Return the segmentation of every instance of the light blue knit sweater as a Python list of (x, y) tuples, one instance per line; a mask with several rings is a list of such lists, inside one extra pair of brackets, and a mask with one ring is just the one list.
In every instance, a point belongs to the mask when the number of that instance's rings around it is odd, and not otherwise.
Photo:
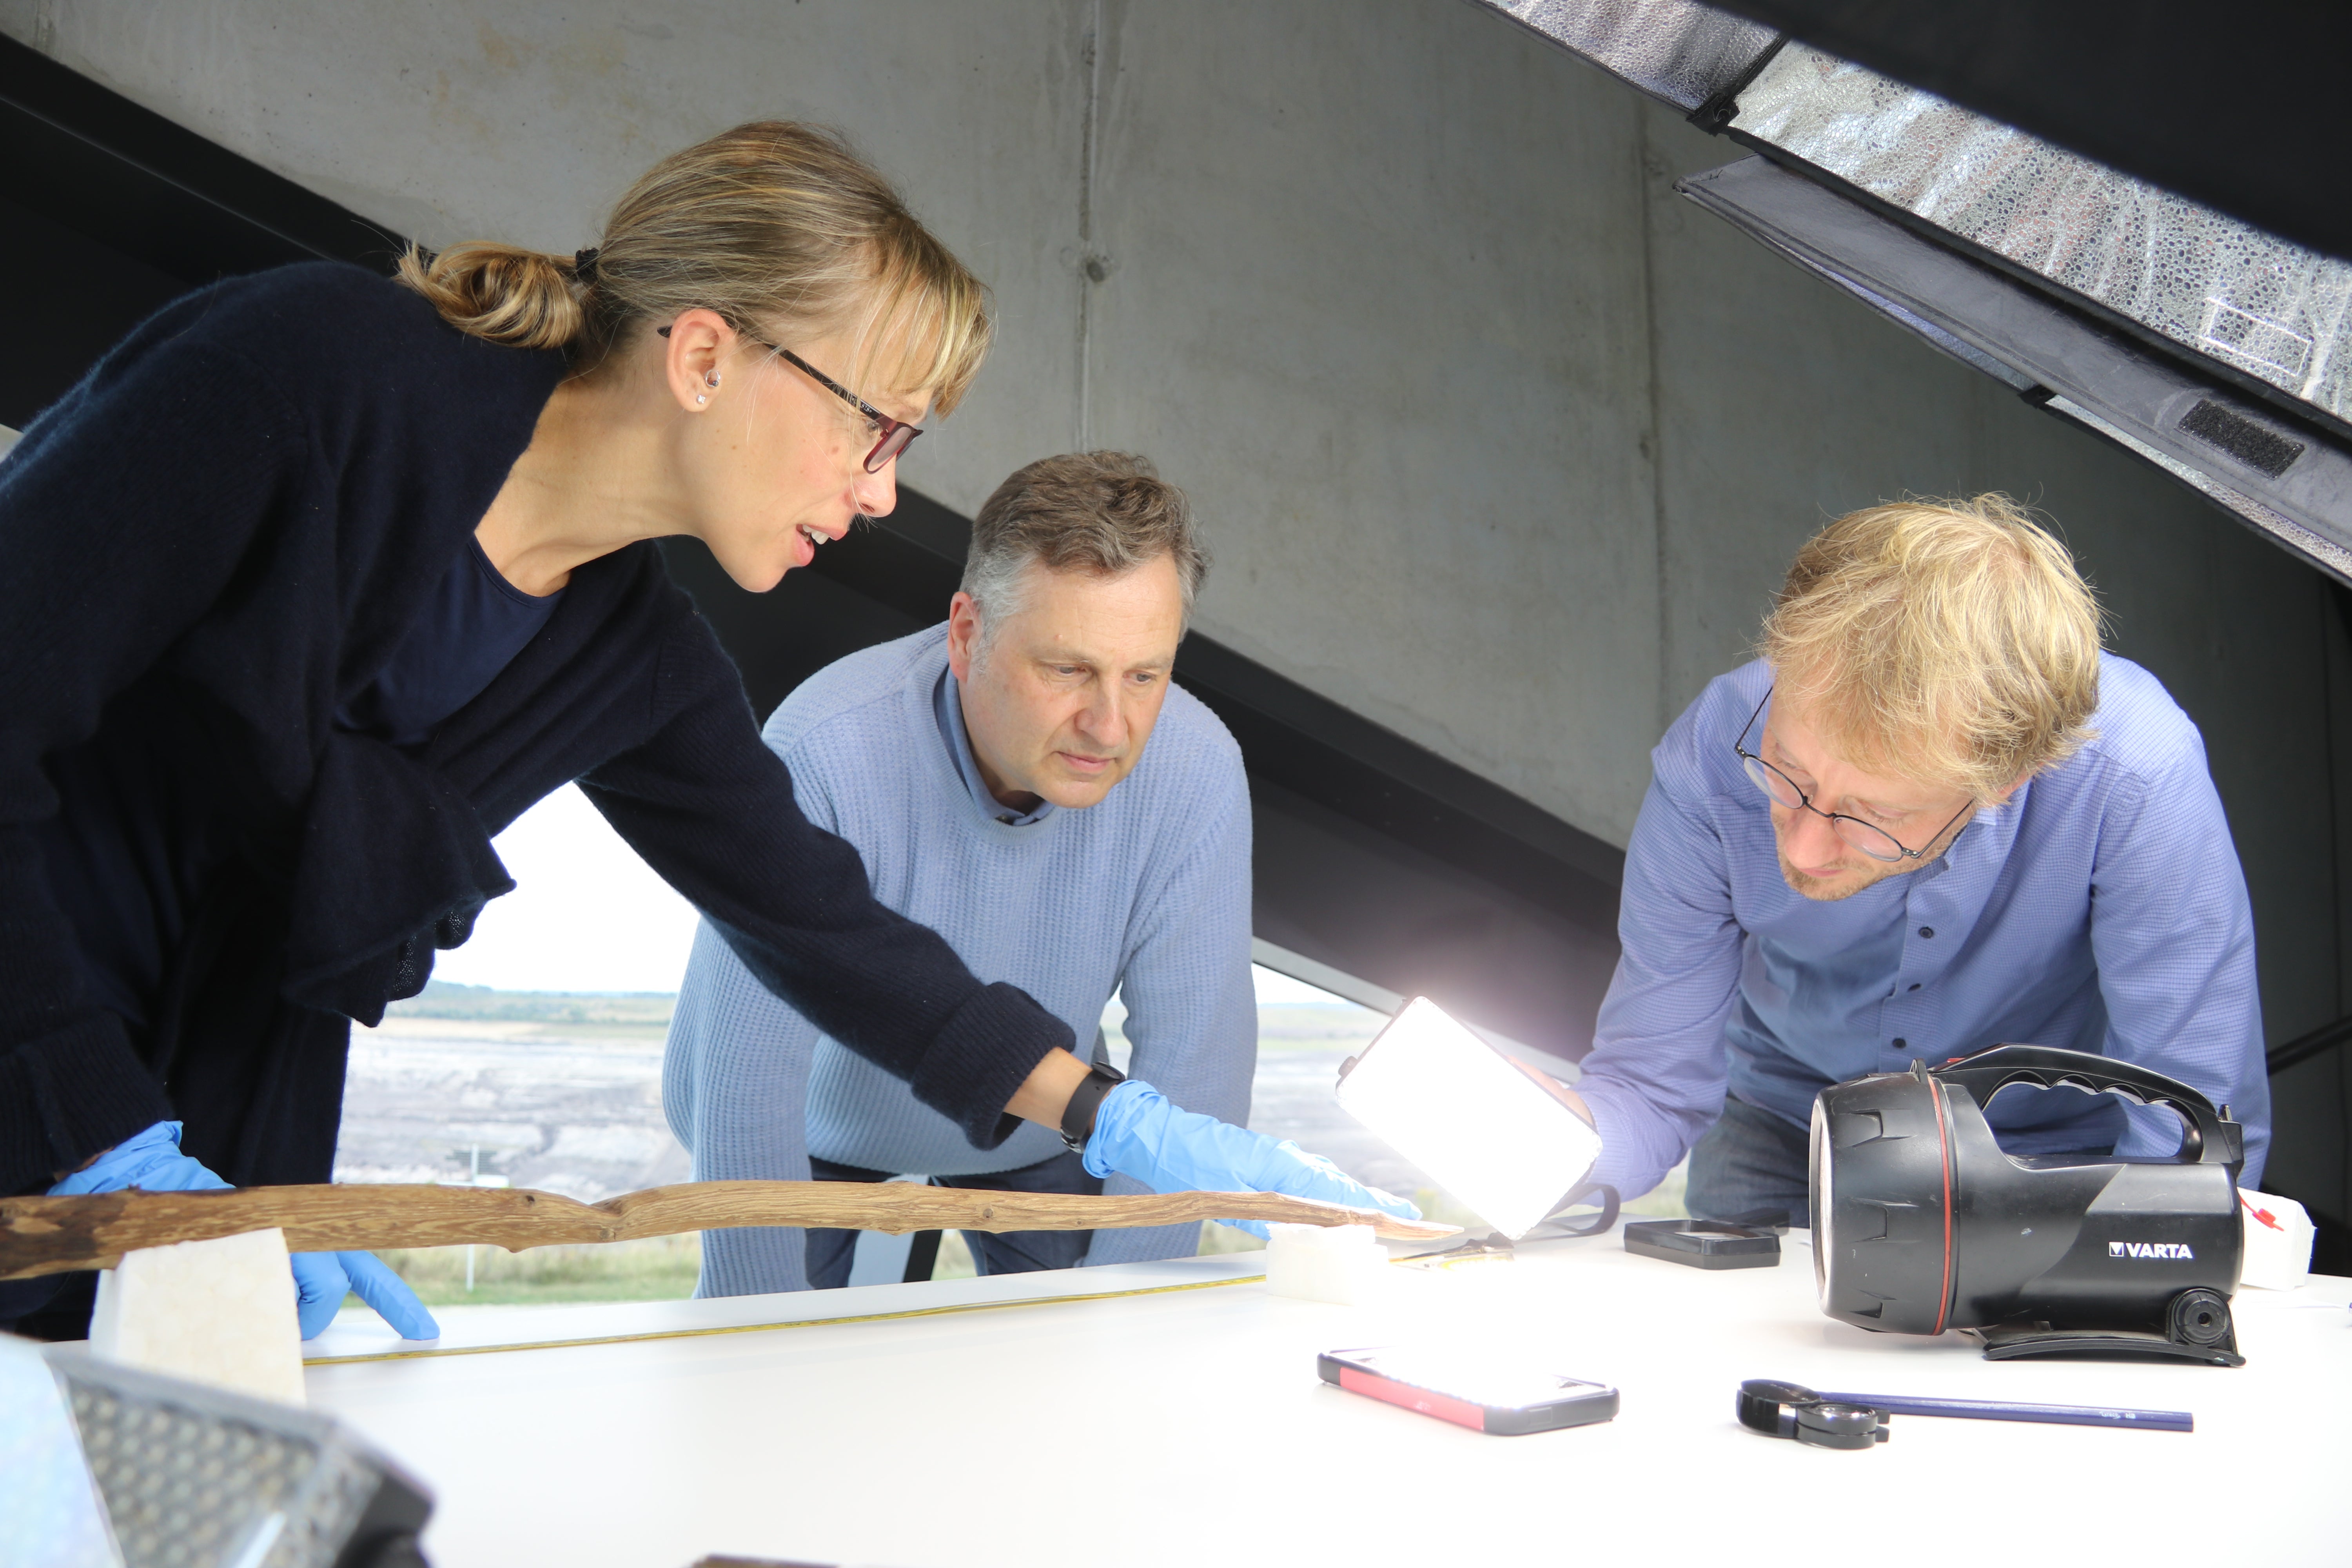
[[(1015, 984), (1070, 1025), (1085, 1051), (1114, 990), (1123, 991), (1132, 1072), (1188, 1110), (1246, 1122), (1257, 1028), (1249, 964), (1251, 816), (1240, 750), (1218, 720), (1181, 688), (1171, 688), (1141, 762), (1095, 807), (1050, 811), (1025, 826), (996, 821), (963, 782), (935, 701), (947, 670), (943, 626), (839, 659), (798, 687), (769, 719), (764, 737), (791, 770), (798, 803), (812, 821), (857, 847), (881, 902), (937, 930), (982, 979)], [(808, 1179), (808, 1154), (865, 1167), (945, 1177), (1022, 1168), (1062, 1151), (1055, 1131), (1027, 1123), (994, 1151), (972, 1148), (953, 1122), (918, 1102), (905, 1084), (831, 1040), (759, 984), (706, 922), (698, 933), (668, 1038), (663, 1089), (669, 1124), (692, 1154), (695, 1179)], [(806, 1289), (800, 1229), (743, 1228), (705, 1233), (700, 1296)], [(1098, 1232), (1086, 1263), (1131, 1262), (1192, 1253), (1196, 1226)], [(1107, 1192), (1146, 1190), (1115, 1176)]]

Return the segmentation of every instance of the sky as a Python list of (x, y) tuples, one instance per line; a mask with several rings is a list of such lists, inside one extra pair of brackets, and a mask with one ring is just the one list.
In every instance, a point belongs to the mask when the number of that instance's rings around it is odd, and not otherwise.
[[(567, 786), (534, 806), (495, 839), (495, 848), (519, 888), (487, 906), (466, 945), (437, 955), (435, 979), (509, 991), (674, 992), (684, 971), (698, 919), (692, 907), (653, 873), (573, 786)], [(1318, 988), (1254, 965), (1259, 1004), (1347, 1005)]]
[(466, 945), (438, 955), (434, 976), (448, 982), (517, 990), (675, 992), (684, 969), (698, 918), (690, 905), (659, 879), (612, 829), (576, 787), (568, 785), (536, 805), (494, 840), (494, 847), (519, 887), (486, 907)]

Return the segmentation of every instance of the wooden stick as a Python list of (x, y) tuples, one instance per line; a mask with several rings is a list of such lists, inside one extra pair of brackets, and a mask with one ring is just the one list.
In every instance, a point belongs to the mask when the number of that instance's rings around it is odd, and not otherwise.
[(1122, 1228), (1231, 1218), (1328, 1226), (1371, 1223), (1381, 1237), (1423, 1241), (1454, 1234), (1458, 1228), (1274, 1194), (1192, 1193), (1124, 1197), (989, 1192), (900, 1184), (735, 1181), (677, 1184), (626, 1194), (593, 1205), (537, 1190), (428, 1185), (317, 1185), (0, 1199), (0, 1280), (113, 1266), (129, 1250), (282, 1227), (290, 1251), (367, 1250), (480, 1244), (518, 1251), (540, 1246), (608, 1242), (736, 1226), (768, 1226), (867, 1229), (895, 1234), (925, 1229), (1004, 1231)]

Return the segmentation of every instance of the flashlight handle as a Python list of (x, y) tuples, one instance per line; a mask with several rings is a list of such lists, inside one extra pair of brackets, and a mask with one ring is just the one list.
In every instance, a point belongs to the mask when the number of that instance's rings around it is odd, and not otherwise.
[(2242, 1130), (2237, 1122), (2224, 1120), (2206, 1096), (2186, 1083), (2138, 1065), (2084, 1052), (2040, 1046), (2003, 1044), (1929, 1070), (1948, 1087), (1966, 1089), (1980, 1109), (1988, 1106), (2000, 1090), (2019, 1082), (2043, 1088), (2071, 1087), (2096, 1093), (2115, 1093), (2141, 1104), (2169, 1106), (2182, 1118), (2186, 1129), (2180, 1152), (2184, 1163), (2233, 1164), (2242, 1163)]
[(1894, 1396), (1849, 1393), (1821, 1393), (1820, 1401), (1870, 1406), (1891, 1415), (1999, 1420), (2182, 1432), (2194, 1431), (2192, 1412), (2018, 1404), (1918, 1396)]

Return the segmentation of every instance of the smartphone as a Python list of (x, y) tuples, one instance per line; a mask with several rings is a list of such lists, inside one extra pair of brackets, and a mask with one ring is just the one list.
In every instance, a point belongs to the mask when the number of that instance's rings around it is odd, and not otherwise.
[(1328, 1351), (1318, 1356), (1320, 1378), (1341, 1388), (1493, 1435), (1522, 1435), (1611, 1420), (1619, 1412), (1619, 1391), (1599, 1383), (1533, 1370), (1497, 1359), (1398, 1347)]

